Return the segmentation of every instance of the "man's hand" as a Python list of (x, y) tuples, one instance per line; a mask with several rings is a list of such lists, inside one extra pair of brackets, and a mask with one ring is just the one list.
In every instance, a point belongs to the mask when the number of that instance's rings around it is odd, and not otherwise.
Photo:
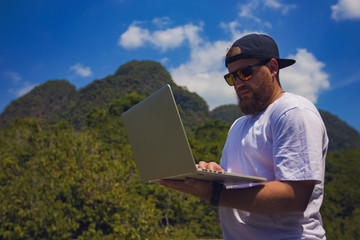
[(189, 178), (183, 181), (175, 180), (161, 180), (160, 179), (159, 184), (179, 191), (196, 196), (206, 201), (210, 201), (211, 196), (213, 187), (211, 182), (206, 181), (202, 181), (194, 179)]
[(199, 168), (218, 171), (224, 172), (224, 171), (221, 167), (221, 166), (214, 162), (211, 162), (207, 163), (209, 162), (200, 161), (199, 164), (196, 165), (198, 169)]
[[(212, 193), (213, 187), (211, 182), (198, 180), (189, 178), (183, 181), (175, 180), (161, 180), (160, 179), (159, 184), (179, 191), (193, 195), (202, 199), (206, 201), (210, 201)], [(195, 167), (199, 168), (218, 171), (224, 171), (217, 163), (213, 162), (208, 163), (203, 161), (200, 161)]]

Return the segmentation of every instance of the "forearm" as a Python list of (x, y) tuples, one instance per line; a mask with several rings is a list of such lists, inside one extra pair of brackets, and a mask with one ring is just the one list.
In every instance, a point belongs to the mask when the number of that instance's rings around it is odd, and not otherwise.
[[(222, 206), (251, 212), (264, 213), (278, 213), (299, 212), (303, 212), (306, 208), (313, 190), (316, 181), (307, 180), (309, 181), (287, 181), (285, 182), (275, 181), (252, 187), (235, 189), (222, 190), (222, 191), (219, 197), (219, 205)], [(213, 189), (212, 183), (193, 179), (188, 179), (184, 181), (163, 180), (159, 181), (160, 184), (177, 190), (186, 193), (196, 196), (206, 201), (210, 201)]]
[(219, 205), (221, 206), (238, 209), (251, 212), (264, 213), (275, 213), (298, 212), (303, 212), (306, 208), (314, 185), (314, 181), (288, 182), (273, 181), (262, 185), (246, 188), (223, 190), (220, 196)]

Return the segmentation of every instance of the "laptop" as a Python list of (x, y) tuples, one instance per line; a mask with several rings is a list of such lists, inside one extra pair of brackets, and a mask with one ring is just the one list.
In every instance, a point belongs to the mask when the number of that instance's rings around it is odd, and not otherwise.
[(123, 119), (129, 140), (140, 175), (144, 182), (156, 182), (161, 179), (183, 180), (186, 178), (191, 178), (215, 182), (220, 182), (227, 185), (231, 185), (266, 181), (266, 178), (215, 171), (197, 168), (194, 159), (177, 107), (170, 85), (167, 84), (145, 99), (122, 114)]

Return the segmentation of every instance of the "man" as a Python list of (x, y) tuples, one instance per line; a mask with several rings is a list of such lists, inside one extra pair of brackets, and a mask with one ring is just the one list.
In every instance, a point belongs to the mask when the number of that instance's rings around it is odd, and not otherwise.
[(326, 239), (319, 210), (323, 200), (325, 157), (327, 150), (328, 140), (324, 124), (319, 113), (313, 104), (304, 98), (290, 93), (286, 93), (282, 90), (279, 79), (279, 69), (292, 65), (296, 62), (291, 59), (280, 59), (277, 45), (273, 39), (265, 35), (251, 34), (241, 38), (234, 43), (228, 52), (226, 58), (226, 65), (229, 71), (225, 76), (227, 83), (234, 88), (239, 100), (239, 107), (245, 115), (234, 122), (229, 131), (227, 140), (224, 147), (220, 165), (213, 163), (200, 162), (198, 167), (207, 169), (224, 171), (268, 178), (266, 183), (223, 187), (219, 184), (214, 184), (193, 179), (188, 179), (182, 182), (162, 179), (161, 184), (198, 197), (220, 207), (219, 211), (224, 239)]

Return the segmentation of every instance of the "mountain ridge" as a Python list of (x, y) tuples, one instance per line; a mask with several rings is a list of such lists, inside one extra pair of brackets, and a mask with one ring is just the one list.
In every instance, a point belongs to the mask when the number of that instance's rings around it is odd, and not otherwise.
[[(172, 87), (175, 99), (178, 105), (179, 111), (186, 128), (193, 128), (211, 119), (218, 119), (227, 122), (231, 124), (235, 119), (242, 116), (236, 104), (222, 105), (210, 111), (208, 106), (204, 99), (197, 94), (189, 91), (185, 88), (177, 85), (172, 79), (170, 74), (160, 63), (153, 61), (140, 61), (134, 60), (120, 66), (113, 75), (109, 75), (101, 79), (95, 80), (84, 87), (76, 90), (75, 86), (70, 83), (66, 80), (50, 80), (36, 87), (31, 91), (23, 96), (11, 102), (0, 115), (0, 123), (6, 126), (17, 118), (26, 118), (45, 119), (52, 123), (55, 123), (60, 120), (65, 120), (71, 122), (78, 130), (84, 127), (87, 114), (93, 109), (105, 109), (114, 101), (122, 98), (130, 94), (135, 94), (143, 98), (148, 96), (167, 83)], [(330, 140), (329, 147), (329, 151), (345, 148), (355, 148), (360, 149), (360, 134), (345, 122), (336, 116), (328, 112), (320, 110), (326, 126)]]
[[(0, 115), (0, 121), (4, 126), (17, 118), (29, 118), (46, 119), (53, 123), (59, 120), (66, 120), (74, 124), (79, 129), (83, 127), (86, 115), (89, 112), (94, 108), (104, 109), (113, 101), (121, 98), (129, 94), (134, 93), (140, 96), (147, 97), (165, 84), (172, 86), (175, 98), (180, 108), (180, 113), (186, 125), (193, 126), (204, 123), (209, 116), (209, 111), (206, 102), (198, 94), (190, 92), (184, 88), (176, 85), (167, 71), (161, 64), (153, 61), (140, 61), (134, 60), (119, 67), (114, 74), (105, 77), (101, 79), (95, 80), (86, 86), (78, 90), (66, 80), (54, 80), (48, 81), (36, 87), (31, 91), (23, 96), (11, 102)], [(67, 89), (67, 101), (63, 101), (54, 108), (48, 107), (51, 106), (51, 96), (55, 96), (54, 92), (47, 89)], [(38, 115), (30, 114), (33, 112), (41, 112), (45, 110), (46, 114)], [(44, 104), (27, 104), (30, 102), (41, 102)], [(39, 98), (39, 95), (44, 95), (48, 97)], [(45, 94), (38, 94), (39, 92), (45, 92)]]

